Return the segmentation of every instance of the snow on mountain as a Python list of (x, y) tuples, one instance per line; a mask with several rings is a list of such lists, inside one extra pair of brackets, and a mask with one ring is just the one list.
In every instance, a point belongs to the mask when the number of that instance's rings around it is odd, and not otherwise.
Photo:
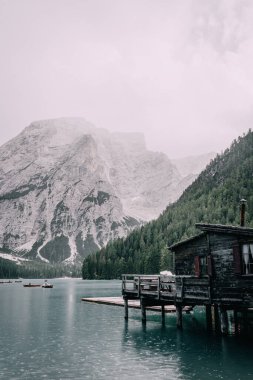
[(27, 262), (30, 260), (20, 257), (21, 256), (16, 256), (12, 254), (8, 254), (6, 253), (0, 252), (0, 258), (14, 262), (18, 265), (22, 265), (20, 264), (25, 261)]
[(86, 255), (102, 247), (111, 239), (124, 236), (135, 227), (158, 216), (168, 204), (175, 201), (189, 183), (183, 177), (165, 154), (146, 150), (144, 138), (141, 134), (112, 133), (95, 127), (83, 119), (57, 119), (34, 122), (15, 138), (0, 147), (0, 248), (9, 249), (17, 255), (32, 259), (36, 258), (48, 262), (81, 262)]

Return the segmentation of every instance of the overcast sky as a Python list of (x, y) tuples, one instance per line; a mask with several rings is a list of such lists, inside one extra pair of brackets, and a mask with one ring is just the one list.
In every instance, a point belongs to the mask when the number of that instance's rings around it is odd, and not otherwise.
[(35, 120), (69, 116), (83, 117), (100, 127), (115, 131), (144, 132), (148, 149), (165, 152), (172, 158), (214, 151), (219, 152), (229, 146), (232, 140), (253, 126), (253, 0), (0, 0), (0, 145), (15, 136), (26, 126)]

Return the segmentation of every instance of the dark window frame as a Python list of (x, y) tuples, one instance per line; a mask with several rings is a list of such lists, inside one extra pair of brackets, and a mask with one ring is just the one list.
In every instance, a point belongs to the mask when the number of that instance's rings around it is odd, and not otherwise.
[[(253, 276), (253, 241), (251, 240), (249, 241), (241, 241), (233, 245), (234, 268), (234, 272), (236, 275), (247, 276)], [(249, 247), (248, 252), (244, 250), (244, 246), (248, 246)]]
[(210, 262), (209, 261), (209, 255), (205, 255), (201, 254), (203, 255), (198, 255), (194, 257), (194, 272), (196, 277), (199, 278), (207, 277), (211, 275), (211, 271), (212, 271)]
[(253, 274), (253, 243), (252, 241), (248, 241), (246, 242), (242, 242), (240, 248), (241, 253), (242, 269), (242, 275), (247, 276), (252, 276)]

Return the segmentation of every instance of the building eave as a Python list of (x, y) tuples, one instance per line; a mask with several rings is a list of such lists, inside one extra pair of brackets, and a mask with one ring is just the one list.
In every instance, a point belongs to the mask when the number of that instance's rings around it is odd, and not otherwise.
[(196, 225), (195, 223), (196, 229), (197, 228), (204, 232), (213, 232), (218, 233), (233, 234), (247, 236), (252, 236), (253, 238), (253, 228), (237, 226), (230, 225), (212, 224), (201, 223), (197, 223)]
[(214, 224), (200, 223), (196, 223), (195, 226), (202, 231), (200, 234), (191, 237), (182, 241), (180, 241), (170, 246), (169, 245), (169, 249), (173, 251), (175, 249), (176, 249), (181, 246), (198, 239), (205, 235), (205, 234), (210, 232), (227, 234), (231, 234), (243, 236), (252, 237), (253, 239), (253, 228), (236, 226), (228, 225)]
[(169, 249), (173, 251), (174, 248), (178, 248), (180, 246), (192, 241), (197, 240), (202, 237), (206, 235), (206, 233), (203, 233), (203, 232), (199, 234), (178, 242), (168, 247)]

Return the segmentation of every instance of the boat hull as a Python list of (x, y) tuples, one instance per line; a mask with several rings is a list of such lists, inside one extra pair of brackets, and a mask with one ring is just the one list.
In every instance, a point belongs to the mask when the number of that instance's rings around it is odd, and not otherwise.
[(23, 287), (41, 287), (41, 285), (37, 284), (39, 285), (35, 284), (24, 284)]

